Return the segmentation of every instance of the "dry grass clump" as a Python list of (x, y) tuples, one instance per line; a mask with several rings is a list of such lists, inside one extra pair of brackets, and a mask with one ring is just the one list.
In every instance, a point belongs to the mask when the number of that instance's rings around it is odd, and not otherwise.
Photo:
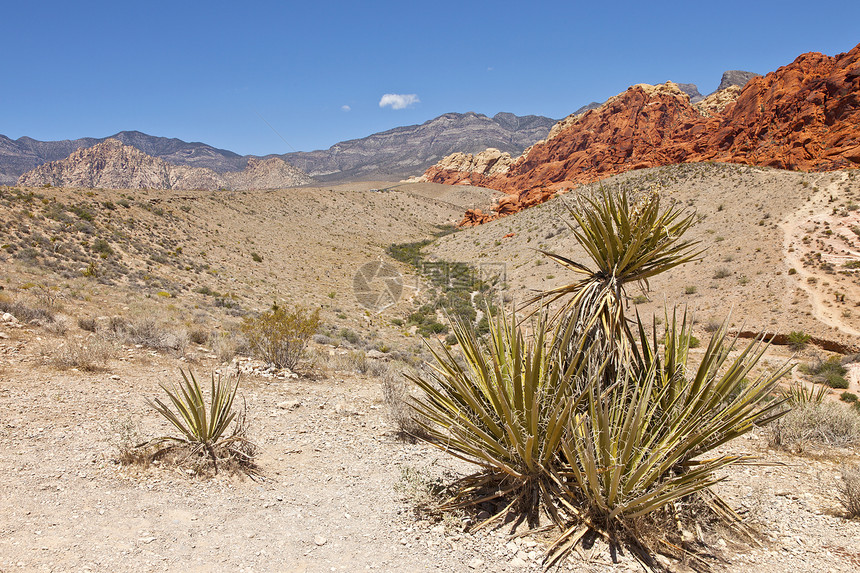
[(860, 465), (856, 465), (849, 467), (847, 466), (842, 469), (841, 475), (841, 479), (838, 485), (838, 499), (842, 504), (850, 518), (856, 518), (860, 517)]
[(369, 375), (375, 377), (385, 377), (389, 371), (390, 367), (386, 362), (372, 358), (368, 358), (365, 352), (360, 350), (351, 350), (341, 354), (328, 355), (328, 363), (329, 367), (335, 370), (352, 372)]
[(184, 353), (188, 343), (188, 333), (183, 329), (173, 329), (160, 326), (154, 318), (146, 317), (129, 320), (118, 316), (110, 317), (106, 329), (107, 335), (112, 337), (124, 344), (137, 344), (160, 351), (172, 351), (180, 355)]
[(119, 355), (115, 343), (98, 336), (91, 336), (83, 340), (74, 339), (68, 341), (51, 354), (51, 362), (55, 367), (63, 370), (75, 368), (88, 372), (96, 372), (105, 370), (108, 360), (114, 359)]
[(860, 416), (848, 407), (835, 402), (824, 401), (819, 403), (802, 403), (797, 405), (789, 412), (771, 426), (770, 444), (786, 450), (802, 451), (812, 446), (847, 446), (860, 443)]
[[(409, 441), (413, 441), (420, 437), (424, 438), (428, 437), (423, 427), (420, 414), (410, 404), (415, 401), (411, 390), (418, 390), (401, 372), (406, 367), (405, 363), (392, 365), (382, 378), (383, 402), (386, 408), (386, 414), (390, 422), (395, 426), (400, 437)], [(425, 425), (427, 420), (422, 420)]]

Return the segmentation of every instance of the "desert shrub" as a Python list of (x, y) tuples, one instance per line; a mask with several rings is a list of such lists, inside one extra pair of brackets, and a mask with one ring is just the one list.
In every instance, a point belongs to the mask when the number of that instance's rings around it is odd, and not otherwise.
[(146, 317), (129, 320), (122, 317), (114, 316), (109, 319), (107, 326), (107, 333), (122, 343), (127, 344), (139, 344), (156, 350), (167, 351), (173, 351), (179, 354), (184, 354), (188, 341), (188, 333), (183, 329), (172, 329), (160, 326), (154, 318)]
[(860, 443), (860, 417), (846, 406), (833, 402), (824, 401), (820, 403), (799, 404), (771, 426), (770, 442), (774, 446), (790, 450), (803, 450), (812, 445), (843, 446)]
[(59, 315), (61, 316), (55, 316), (54, 320), (44, 325), (44, 328), (49, 332), (58, 336), (64, 336), (68, 333), (69, 325), (68, 320), (65, 316)]
[(802, 365), (800, 371), (806, 374), (811, 375), (814, 381), (825, 384), (831, 388), (840, 389), (847, 389), (850, 385), (845, 377), (847, 370), (841, 363), (840, 358), (836, 356), (832, 356), (826, 360)]
[(348, 342), (353, 345), (358, 345), (361, 341), (361, 336), (357, 333), (350, 329), (346, 328), (342, 328), (339, 333), (340, 337)]
[(825, 375), (824, 382), (830, 387), (836, 389), (846, 389), (849, 387), (849, 383), (846, 378), (835, 373), (830, 373)]
[(16, 300), (14, 301), (0, 300), (0, 314), (5, 313), (9, 313), (16, 317), (19, 321), (36, 324), (47, 324), (53, 322), (55, 318), (53, 310), (43, 307), (33, 307)]
[(188, 336), (191, 342), (198, 345), (204, 345), (208, 342), (210, 338), (210, 332), (204, 329), (194, 329), (189, 332)]
[(64, 370), (74, 368), (88, 372), (95, 372), (105, 370), (108, 360), (118, 357), (117, 348), (111, 342), (100, 337), (92, 336), (84, 340), (71, 340), (59, 347), (51, 356), (51, 363), (57, 368)]
[(843, 467), (841, 474), (841, 480), (837, 486), (838, 494), (838, 498), (850, 518), (856, 518), (860, 517), (860, 465), (849, 466)]
[(812, 337), (802, 331), (792, 331), (788, 336), (788, 344), (792, 349), (797, 351), (801, 350), (806, 347)]
[(715, 272), (713, 276), (714, 279), (721, 279), (729, 277), (732, 273), (728, 269), (724, 267), (719, 267)]
[[(233, 464), (246, 471), (252, 471), (255, 447), (248, 439), (245, 412), (236, 412), (233, 406), (240, 379), (216, 377), (212, 374), (208, 406), (201, 388), (192, 372), (186, 373), (180, 369), (183, 380), (172, 388), (161, 385), (172, 408), (159, 398), (147, 402), (178, 431), (179, 435), (167, 435), (150, 441), (145, 445), (156, 447), (152, 458), (162, 458), (179, 448), (184, 459), (190, 459), (198, 464), (195, 469), (199, 471), (210, 464), (217, 475), (219, 462)], [(232, 433), (228, 434), (230, 424), (235, 421)]]
[(315, 343), (323, 345), (334, 345), (334, 340), (328, 336), (324, 334), (314, 334), (312, 339)]
[(411, 405), (412, 397), (411, 389), (416, 389), (400, 372), (407, 366), (405, 364), (395, 364), (384, 374), (382, 384), (383, 402), (385, 406), (387, 418), (396, 428), (401, 437), (412, 440), (418, 437), (427, 437), (419, 420), (419, 415)]
[(849, 403), (854, 403), (858, 401), (858, 397), (855, 393), (847, 392), (842, 392), (840, 396), (840, 400)]
[(275, 305), (272, 310), (244, 320), (241, 330), (247, 338), (249, 346), (253, 354), (279, 368), (295, 368), (301, 358), (310, 338), (317, 330), (320, 324), (319, 310), (309, 311), (298, 307), (292, 310)]
[(77, 324), (80, 329), (92, 333), (96, 332), (97, 327), (97, 323), (95, 319), (90, 317), (79, 317), (77, 320)]
[(218, 361), (222, 363), (229, 362), (238, 354), (247, 349), (247, 340), (242, 336), (236, 336), (234, 333), (222, 332), (213, 334), (209, 342)]

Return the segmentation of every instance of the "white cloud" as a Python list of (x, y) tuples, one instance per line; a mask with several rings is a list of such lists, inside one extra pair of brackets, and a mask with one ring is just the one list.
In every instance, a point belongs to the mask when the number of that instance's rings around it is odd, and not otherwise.
[(404, 109), (416, 103), (420, 103), (420, 100), (416, 94), (384, 94), (379, 102), (379, 107), (383, 107), (390, 106), (392, 109), (397, 110)]
[(342, 111), (347, 112), (351, 111), (351, 107), (348, 105), (342, 105), (341, 107)]

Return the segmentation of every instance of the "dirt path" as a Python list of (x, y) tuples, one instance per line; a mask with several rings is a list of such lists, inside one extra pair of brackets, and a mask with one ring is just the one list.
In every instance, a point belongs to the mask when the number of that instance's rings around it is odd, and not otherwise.
[[(834, 295), (824, 292), (823, 287), (833, 280), (832, 276), (822, 272), (813, 267), (804, 265), (804, 260), (808, 255), (816, 252), (815, 242), (802, 240), (810, 233), (810, 226), (816, 224), (829, 224), (837, 218), (832, 215), (828, 199), (833, 194), (838, 192), (838, 183), (818, 177), (815, 182), (827, 181), (826, 185), (810, 196), (809, 201), (779, 224), (783, 232), (783, 251), (787, 267), (796, 270), (794, 277), (795, 286), (807, 295), (813, 316), (819, 321), (848, 335), (860, 336), (857, 326), (860, 319), (849, 320), (843, 317), (840, 308), (825, 302)], [(784, 304), (791, 304), (792, 293), (788, 293)], [(847, 295), (848, 300), (854, 300), (853, 292)]]

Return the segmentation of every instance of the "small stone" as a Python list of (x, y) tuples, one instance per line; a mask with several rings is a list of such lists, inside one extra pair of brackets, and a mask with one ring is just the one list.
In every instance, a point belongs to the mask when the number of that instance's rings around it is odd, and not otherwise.
[(8, 339), (9, 337), (9, 335), (4, 332), (0, 332), (0, 339)]
[(527, 566), (527, 562), (517, 556), (518, 557), (514, 557), (510, 562), (511, 567), (525, 567)]
[(327, 540), (324, 536), (318, 535), (314, 537), (314, 541), (315, 545), (320, 546), (324, 546), (322, 545), (326, 544)]
[(481, 568), (484, 564), (484, 560), (476, 557), (471, 560), (467, 564), (469, 568), (473, 569), (477, 569)]
[(284, 401), (278, 404), (277, 403), (277, 408), (287, 410), (294, 410), (300, 407), (301, 403), (299, 400), (287, 400), (289, 401)]
[(122, 378), (118, 375), (114, 374), (115, 375), (111, 375), (110, 378), (112, 380), (117, 380), (117, 381), (121, 379)]

